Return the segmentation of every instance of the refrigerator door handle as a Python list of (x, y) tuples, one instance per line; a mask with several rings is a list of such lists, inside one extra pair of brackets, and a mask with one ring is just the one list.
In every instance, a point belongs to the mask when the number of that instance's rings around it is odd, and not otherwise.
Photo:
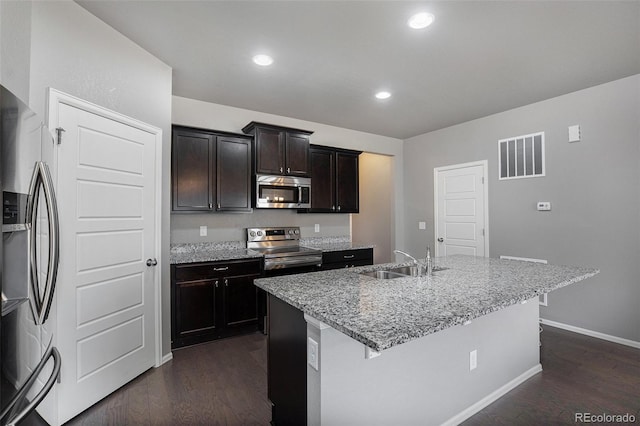
[[(38, 406), (47, 395), (59, 377), (61, 365), (61, 358), (57, 349), (50, 343), (45, 354), (31, 374), (23, 386), (12, 399), (4, 410), (0, 415), (0, 421), (10, 414), (12, 416), (6, 421), (6, 426), (13, 426), (18, 424)], [(40, 374), (51, 357), (53, 357), (54, 363), (50, 377), (40, 391), (27, 406), (26, 406), (17, 414), (13, 414), (15, 410), (26, 396)]]
[[(30, 186), (27, 202), (27, 217), (29, 218), (30, 240), (31, 251), (30, 255), (31, 271), (31, 285), (33, 296), (30, 300), (35, 322), (39, 324), (44, 324), (48, 317), (53, 299), (57, 277), (59, 261), (59, 220), (54, 188), (48, 165), (40, 161), (36, 163)], [(48, 220), (48, 240), (49, 244), (46, 279), (45, 283), (44, 294), (40, 293), (40, 285), (37, 256), (37, 232), (38, 210), (40, 188), (42, 188), (46, 205)]]

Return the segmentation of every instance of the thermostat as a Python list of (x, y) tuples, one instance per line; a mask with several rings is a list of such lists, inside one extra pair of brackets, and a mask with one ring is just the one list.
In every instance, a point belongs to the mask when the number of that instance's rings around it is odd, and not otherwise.
[(537, 205), (537, 210), (540, 211), (550, 211), (551, 209), (551, 203), (549, 202), (538, 202)]

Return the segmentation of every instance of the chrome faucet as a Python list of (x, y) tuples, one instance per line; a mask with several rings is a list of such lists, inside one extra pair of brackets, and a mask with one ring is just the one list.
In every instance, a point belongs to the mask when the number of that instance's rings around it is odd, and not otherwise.
[(422, 269), (417, 259), (409, 254), (403, 251), (399, 250), (394, 250), (394, 253), (398, 253), (403, 255), (409, 258), (413, 261), (414, 265), (416, 268), (418, 272), (418, 276), (422, 276)]

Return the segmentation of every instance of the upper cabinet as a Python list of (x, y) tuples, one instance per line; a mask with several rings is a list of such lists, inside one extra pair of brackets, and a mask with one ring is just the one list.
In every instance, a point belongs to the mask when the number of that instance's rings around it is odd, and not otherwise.
[(251, 137), (244, 135), (178, 126), (173, 126), (172, 133), (172, 210), (177, 212), (184, 211), (220, 211), (247, 212), (251, 210)]
[(359, 213), (359, 180), (358, 157), (362, 152), (315, 145), (311, 145), (310, 150), (311, 174), (311, 207), (307, 212), (322, 213)]
[(310, 176), (309, 150), (309, 136), (314, 132), (277, 126), (256, 122), (251, 122), (241, 130), (254, 136), (255, 174), (302, 176)]

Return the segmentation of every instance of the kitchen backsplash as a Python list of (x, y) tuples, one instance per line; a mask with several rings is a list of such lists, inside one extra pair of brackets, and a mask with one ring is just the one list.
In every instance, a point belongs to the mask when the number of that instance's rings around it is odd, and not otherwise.
[[(294, 210), (277, 209), (273, 210), (256, 210), (250, 213), (171, 214), (171, 243), (189, 243), (212, 242), (246, 241), (246, 228), (251, 227), (284, 226), (299, 226), (301, 230), (302, 239), (320, 237), (343, 238), (351, 239), (349, 215), (327, 214), (299, 214)], [(207, 226), (207, 236), (200, 236), (200, 226)], [(315, 232), (315, 224), (319, 225), (319, 232)]]

